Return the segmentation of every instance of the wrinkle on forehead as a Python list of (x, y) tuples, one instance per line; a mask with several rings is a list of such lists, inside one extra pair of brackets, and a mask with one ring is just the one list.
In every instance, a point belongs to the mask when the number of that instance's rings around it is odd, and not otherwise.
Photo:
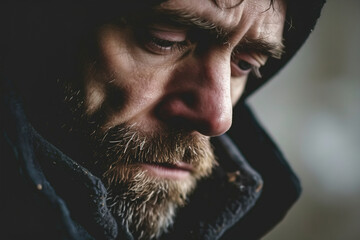
[[(259, 13), (261, 15), (254, 16), (254, 20), (253, 25), (249, 34), (255, 35), (252, 38), (262, 38), (266, 37), (268, 40), (273, 41), (278, 38), (282, 37), (283, 28), (285, 20), (286, 10), (286, 3), (282, 0), (278, 0), (274, 2), (273, 7), (264, 11)], [(257, 6), (252, 7), (258, 8), (258, 12), (263, 7)], [(249, 14), (246, 15), (251, 15), (251, 10)]]
[(285, 5), (283, 0), (275, 0), (271, 8), (269, 4), (270, 0), (245, 0), (239, 5), (237, 7), (225, 9), (217, 7), (213, 2), (215, 0), (199, 0), (195, 1), (191, 0), (171, 0), (161, 4), (160, 8), (175, 10), (180, 10), (183, 12), (187, 12), (195, 16), (198, 16), (211, 22), (223, 29), (227, 32), (236, 31), (240, 34), (246, 34), (250, 29), (252, 35), (258, 37), (269, 34), (272, 35), (273, 29), (282, 28), (285, 16)]

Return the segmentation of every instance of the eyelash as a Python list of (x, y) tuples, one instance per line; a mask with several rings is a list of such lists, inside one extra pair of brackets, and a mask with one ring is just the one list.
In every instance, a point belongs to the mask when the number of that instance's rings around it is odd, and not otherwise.
[(149, 51), (153, 53), (161, 55), (164, 54), (177, 53), (181, 53), (186, 50), (189, 46), (189, 42), (188, 40), (180, 41), (172, 41), (156, 37), (150, 32), (146, 30), (142, 29), (142, 30), (136, 32), (137, 39), (139, 40), (141, 45), (143, 46)]
[[(232, 52), (231, 61), (235, 61), (239, 62), (237, 63), (234, 62), (238, 68), (239, 68), (245, 73), (247, 73), (249, 70), (249, 73), (253, 74), (256, 78), (260, 78), (262, 77), (260, 72), (260, 68), (252, 64), (245, 60), (240, 59), (236, 59), (236, 55), (240, 52), (236, 49)], [(240, 62), (242, 62), (250, 65), (251, 67), (249, 69), (245, 70), (240, 67)]]
[(159, 48), (159, 50), (164, 51), (177, 51), (181, 52), (188, 46), (188, 42), (186, 41), (171, 41), (155, 37), (150, 35), (147, 41), (150, 44)]

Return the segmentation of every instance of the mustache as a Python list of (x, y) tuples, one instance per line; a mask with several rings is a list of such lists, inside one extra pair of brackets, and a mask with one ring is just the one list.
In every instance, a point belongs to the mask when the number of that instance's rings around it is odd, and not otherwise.
[(98, 143), (96, 145), (102, 149), (95, 152), (104, 154), (101, 159), (111, 159), (112, 163), (106, 163), (110, 166), (119, 164), (124, 165), (139, 163), (156, 164), (176, 164), (180, 162), (191, 164), (195, 167), (204, 159), (208, 159), (210, 154), (212, 153), (212, 147), (210, 143), (209, 138), (204, 136), (191, 134), (180, 130), (176, 130), (164, 132), (146, 133), (139, 131), (136, 124), (130, 124), (124, 123), (109, 129), (96, 137)]

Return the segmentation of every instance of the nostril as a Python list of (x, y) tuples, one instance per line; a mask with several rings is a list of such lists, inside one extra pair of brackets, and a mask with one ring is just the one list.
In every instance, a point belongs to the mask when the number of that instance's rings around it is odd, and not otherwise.
[(189, 106), (190, 107), (195, 105), (196, 103), (196, 98), (194, 94), (190, 93), (186, 93), (182, 94), (180, 98), (184, 101), (185, 105)]
[(219, 107), (219, 101), (213, 98), (206, 98), (189, 93), (185, 93), (187, 94), (173, 95), (162, 100), (155, 109), (156, 118), (160, 119), (166, 126), (173, 129), (189, 131), (189, 132), (196, 131), (207, 136), (213, 136), (220, 135), (229, 129), (231, 124), (231, 106), (229, 110), (227, 107)]
[(156, 117), (162, 121), (167, 126), (173, 129), (191, 130), (189, 129), (193, 128), (193, 122), (189, 120), (191, 119), (189, 111), (191, 105), (195, 103), (195, 98), (190, 94), (183, 94), (181, 97), (180, 95), (168, 97), (161, 101), (155, 109), (155, 113)]

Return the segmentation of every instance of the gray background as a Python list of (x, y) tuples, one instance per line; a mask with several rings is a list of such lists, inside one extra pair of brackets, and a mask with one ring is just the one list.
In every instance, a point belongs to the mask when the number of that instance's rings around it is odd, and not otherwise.
[(324, 239), (329, 240), (360, 239), (360, 79), (360, 0), (329, 0), (324, 9), (321, 17), (315, 30), (305, 45), (287, 67), (263, 88), (256, 92), (250, 99), (250, 103), (253, 107), (257, 116), (277, 142), (292, 166), (301, 178), (303, 187), (303, 193), (300, 199), (281, 223), (263, 239), (268, 240), (279, 240), (283, 239), (300, 240)]

